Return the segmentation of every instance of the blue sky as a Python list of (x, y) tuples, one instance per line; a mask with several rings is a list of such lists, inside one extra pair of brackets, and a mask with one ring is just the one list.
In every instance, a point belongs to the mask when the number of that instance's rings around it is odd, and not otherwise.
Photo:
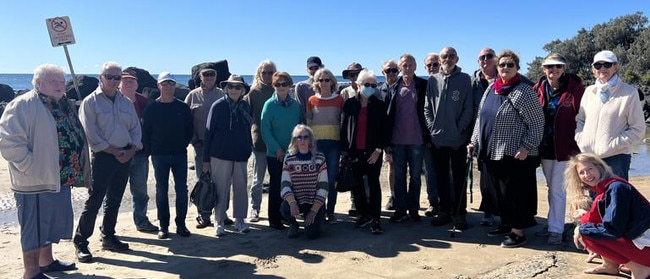
[(428, 52), (438, 52), (445, 46), (455, 46), (460, 56), (459, 64), (465, 72), (472, 72), (477, 68), (476, 57), (481, 47), (490, 46), (496, 50), (511, 49), (520, 54), (524, 73), (534, 57), (548, 55), (541, 47), (555, 39), (572, 38), (580, 28), (589, 28), (612, 18), (640, 11), (650, 18), (650, 5), (645, 1), (550, 1), (362, 1), (297, 1), (278, 0), (272, 1), (237, 0), (233, 1), (149, 1), (127, 0), (97, 1), (5, 1), (0, 10), (0, 32), (3, 38), (0, 48), (0, 73), (31, 73), (35, 67), (43, 63), (53, 63), (63, 66), (69, 72), (63, 48), (51, 46), (45, 23), (46, 18), (69, 15), (77, 43), (68, 47), (76, 73), (97, 73), (101, 64), (113, 60), (124, 66), (137, 66), (155, 73), (166, 71), (181, 74), (188, 74), (192, 66), (201, 62), (228, 59), (231, 73), (252, 74), (259, 63), (268, 58), (276, 62), (279, 69), (294, 75), (304, 75), (307, 56), (319, 55), (326, 66), (338, 75), (354, 60), (379, 74), (381, 63), (388, 59), (398, 59), (401, 54), (410, 53), (416, 57), (418, 64), (417, 75), (425, 75), (423, 60)]

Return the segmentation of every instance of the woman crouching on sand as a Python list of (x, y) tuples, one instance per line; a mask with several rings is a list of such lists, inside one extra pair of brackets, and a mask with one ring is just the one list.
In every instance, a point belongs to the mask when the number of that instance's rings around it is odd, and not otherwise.
[(574, 234), (574, 243), (579, 249), (583, 247), (602, 256), (603, 263), (599, 266), (583, 271), (589, 274), (604, 274), (619, 275), (619, 265), (624, 265), (632, 272), (632, 278), (647, 278), (650, 274), (650, 202), (627, 181), (614, 175), (611, 168), (604, 161), (594, 154), (582, 153), (570, 159), (565, 172), (567, 180), (567, 190), (573, 194), (573, 206), (578, 209), (587, 207), (590, 202), (589, 190), (596, 194), (589, 210), (581, 212), (580, 225), (576, 227)]

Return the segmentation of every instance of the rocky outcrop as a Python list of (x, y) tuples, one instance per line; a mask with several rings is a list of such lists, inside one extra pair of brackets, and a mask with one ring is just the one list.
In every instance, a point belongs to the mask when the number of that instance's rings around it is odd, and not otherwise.
[(190, 90), (200, 86), (200, 79), (199, 74), (200, 70), (207, 68), (213, 69), (217, 71), (217, 75), (216, 84), (219, 85), (221, 81), (226, 81), (231, 74), (229, 71), (228, 64), (227, 60), (220, 60), (222, 61), (210, 62), (206, 62), (195, 65), (192, 67), (191, 72), (192, 78), (188, 80), (188, 86)]
[(66, 95), (71, 99), (79, 99), (81, 100), (87, 96), (91, 93), (98, 87), (99, 81), (97, 78), (91, 76), (83, 75), (76, 75), (74, 79), (76, 79), (78, 83), (79, 92), (82, 97), (79, 98), (75, 89), (74, 84), (72, 79), (66, 82)]
[(124, 69), (125, 70), (131, 70), (135, 71), (137, 79), (138, 79), (138, 88), (136, 91), (142, 93), (146, 87), (157, 89), (157, 81), (148, 71), (144, 69), (132, 66)]
[(14, 90), (11, 86), (4, 84), (0, 84), (0, 102), (8, 102), (12, 100), (15, 96), (15, 94)]

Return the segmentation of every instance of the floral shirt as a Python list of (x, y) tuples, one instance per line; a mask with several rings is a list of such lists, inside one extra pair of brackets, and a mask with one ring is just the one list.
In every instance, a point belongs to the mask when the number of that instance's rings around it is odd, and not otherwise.
[(39, 93), (39, 96), (45, 106), (55, 119), (58, 137), (59, 153), (59, 163), (60, 169), (61, 185), (74, 186), (80, 186), (84, 185), (83, 176), (83, 167), (80, 159), (84, 145), (85, 136), (80, 122), (76, 114), (73, 110), (67, 97), (63, 97), (58, 101), (49, 96)]

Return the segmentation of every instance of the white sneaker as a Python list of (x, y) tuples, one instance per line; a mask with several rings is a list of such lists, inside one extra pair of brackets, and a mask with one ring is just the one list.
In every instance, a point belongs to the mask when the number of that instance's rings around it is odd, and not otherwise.
[(245, 233), (249, 232), (249, 226), (242, 220), (244, 219), (236, 219), (234, 226), (236, 231), (240, 232), (241, 233)]
[(252, 216), (249, 219), (250, 222), (259, 222), (259, 210), (255, 209), (251, 209), (250, 215)]
[(224, 236), (225, 234), (225, 229), (223, 225), (218, 225), (215, 230), (215, 232), (216, 236), (221, 237), (219, 236)]

